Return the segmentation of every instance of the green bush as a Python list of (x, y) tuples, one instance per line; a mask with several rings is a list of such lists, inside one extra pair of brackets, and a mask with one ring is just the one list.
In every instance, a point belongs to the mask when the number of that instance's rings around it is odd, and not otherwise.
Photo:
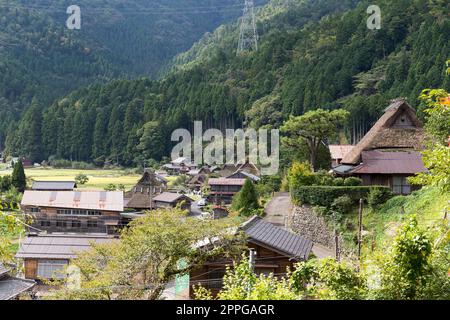
[(334, 186), (344, 186), (344, 179), (339, 177), (337, 179), (336, 177), (333, 181)]
[(348, 213), (352, 208), (354, 204), (354, 202), (348, 195), (344, 195), (339, 197), (335, 199), (331, 205), (331, 208), (334, 212), (342, 214)]
[(393, 197), (393, 194), (391, 190), (387, 188), (373, 187), (370, 190), (369, 195), (368, 193), (367, 201), (370, 207), (375, 208), (376, 208), (380, 205), (383, 204), (391, 198)]
[(354, 177), (349, 177), (344, 180), (344, 185), (347, 186), (361, 186), (362, 184), (362, 180), (360, 178)]
[(382, 194), (391, 194), (390, 188), (379, 186), (381, 187), (359, 186), (354, 187), (338, 186), (301, 186), (296, 188), (291, 188), (291, 193), (292, 199), (295, 204), (307, 204), (315, 206), (321, 206), (331, 208), (331, 206), (336, 199), (343, 196), (348, 196), (354, 204), (358, 203), (359, 199), (367, 199), (369, 192), (373, 189), (380, 189)]

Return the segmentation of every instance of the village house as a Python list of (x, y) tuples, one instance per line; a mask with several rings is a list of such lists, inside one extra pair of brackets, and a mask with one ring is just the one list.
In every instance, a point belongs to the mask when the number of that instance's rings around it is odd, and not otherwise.
[(22, 294), (31, 290), (36, 284), (36, 282), (32, 280), (21, 279), (10, 275), (11, 269), (0, 263), (0, 300), (14, 300), (18, 298)]
[(212, 203), (219, 204), (223, 203), (227, 204), (231, 203), (234, 196), (241, 190), (245, 183), (246, 179), (217, 178), (209, 178), (208, 183), (210, 190), (208, 198), (208, 201)]
[(169, 173), (174, 175), (185, 174), (192, 170), (197, 169), (198, 166), (190, 161), (190, 160), (184, 157), (180, 157), (172, 161), (168, 164), (166, 164), (162, 167)]
[(116, 191), (112, 192), (102, 191), (42, 191), (26, 190), (21, 201), (21, 208), (24, 214), (30, 215), (33, 219), (32, 225), (33, 230), (46, 231), (50, 233), (61, 232), (90, 233), (102, 233), (115, 234), (121, 226), (121, 213), (124, 209), (123, 204), (123, 192)]
[(426, 172), (420, 151), (423, 147), (422, 143), (424, 133), (422, 124), (417, 117), (414, 109), (404, 99), (397, 99), (386, 109), (384, 114), (358, 144), (349, 152), (343, 158), (340, 165), (333, 169), (334, 173), (343, 177), (356, 176), (362, 179), (364, 185), (374, 185), (389, 186), (397, 194), (409, 194), (416, 188), (408, 183), (407, 178), (421, 172)]
[[(256, 274), (263, 274), (267, 275), (271, 273), (278, 276), (285, 275), (288, 267), (292, 270), (295, 263), (308, 260), (313, 246), (313, 242), (301, 236), (267, 222), (260, 218), (255, 216), (241, 226), (239, 230), (245, 233), (248, 248), (253, 250), (255, 257), (254, 269)], [(190, 277), (189, 294), (192, 299), (194, 296), (193, 286), (201, 285), (210, 290), (214, 296), (222, 289), (223, 281), (227, 266), (232, 266), (232, 261), (225, 258), (217, 258), (204, 264), (190, 273)]]
[(62, 279), (67, 277), (64, 270), (78, 254), (89, 249), (92, 243), (98, 244), (102, 244), (114, 241), (115, 238), (111, 236), (98, 234), (39, 234), (27, 236), (21, 243), (19, 250), (15, 258), (22, 259), (24, 268), (25, 279), (29, 279), (36, 280), (40, 283), (43, 279)]
[(154, 209), (153, 200), (154, 197), (166, 191), (167, 189), (167, 180), (163, 177), (150, 170), (147, 169), (141, 178), (131, 191), (126, 193), (124, 197), (124, 204), (125, 208), (143, 211), (146, 210), (150, 210)]
[(31, 189), (37, 191), (75, 191), (73, 190), (77, 188), (77, 185), (75, 181), (33, 181), (33, 183)]
[(231, 175), (226, 178), (231, 179), (248, 179), (252, 181), (252, 182), (256, 184), (257, 183), (261, 180), (260, 179), (259, 177), (241, 169), (240, 169)]
[(153, 199), (154, 203), (154, 207), (157, 209), (168, 208), (174, 208), (178, 206), (179, 206), (180, 209), (185, 210), (190, 210), (193, 200), (185, 195), (176, 193), (165, 192), (161, 194), (160, 194)]

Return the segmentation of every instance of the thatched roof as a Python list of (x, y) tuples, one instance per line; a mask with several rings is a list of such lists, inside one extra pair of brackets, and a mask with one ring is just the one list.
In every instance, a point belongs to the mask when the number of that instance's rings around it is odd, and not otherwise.
[(363, 151), (368, 151), (376, 149), (395, 149), (418, 150), (422, 148), (422, 142), (424, 133), (422, 124), (417, 117), (414, 109), (403, 99), (398, 99), (393, 101), (391, 105), (386, 109), (384, 114), (364, 137), (342, 160), (342, 164), (358, 164), (362, 161), (361, 156)]

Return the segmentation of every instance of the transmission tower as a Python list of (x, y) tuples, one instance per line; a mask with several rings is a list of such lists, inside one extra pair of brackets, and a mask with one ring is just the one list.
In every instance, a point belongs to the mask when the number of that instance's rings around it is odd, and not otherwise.
[(245, 4), (242, 19), (241, 17), (240, 34), (238, 48), (237, 53), (239, 54), (246, 51), (258, 50), (258, 36), (256, 24), (256, 20), (254, 10), (254, 0), (245, 0)]

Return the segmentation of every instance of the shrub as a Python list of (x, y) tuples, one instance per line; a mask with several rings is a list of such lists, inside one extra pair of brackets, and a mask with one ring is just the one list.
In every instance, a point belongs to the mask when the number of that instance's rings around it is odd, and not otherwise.
[(82, 185), (86, 184), (89, 180), (88, 176), (82, 173), (79, 173), (75, 178), (75, 180), (77, 184), (78, 185)]
[(388, 200), (393, 197), (393, 195), (392, 191), (388, 188), (372, 187), (367, 197), (367, 201), (370, 207), (375, 208), (384, 203)]
[(352, 208), (354, 204), (354, 202), (348, 195), (344, 195), (339, 197), (335, 199), (331, 205), (331, 209), (335, 212), (342, 214), (348, 213)]
[(311, 170), (310, 165), (307, 163), (299, 163), (297, 162), (293, 164), (288, 173), (290, 188), (296, 188), (301, 186), (305, 186), (312, 185), (315, 183), (315, 176)]
[(329, 208), (337, 198), (347, 195), (355, 205), (360, 199), (367, 199), (369, 192), (373, 189), (381, 189), (383, 194), (391, 194), (390, 188), (379, 186), (381, 187), (359, 186), (355, 187), (335, 186), (301, 186), (291, 190), (292, 201), (296, 204), (309, 204), (315, 206), (321, 206)]
[(333, 181), (334, 186), (344, 186), (344, 179), (339, 177), (340, 178), (335, 178)]
[(349, 177), (344, 180), (344, 185), (347, 186), (361, 186), (362, 184), (362, 180), (360, 178), (354, 177)]

